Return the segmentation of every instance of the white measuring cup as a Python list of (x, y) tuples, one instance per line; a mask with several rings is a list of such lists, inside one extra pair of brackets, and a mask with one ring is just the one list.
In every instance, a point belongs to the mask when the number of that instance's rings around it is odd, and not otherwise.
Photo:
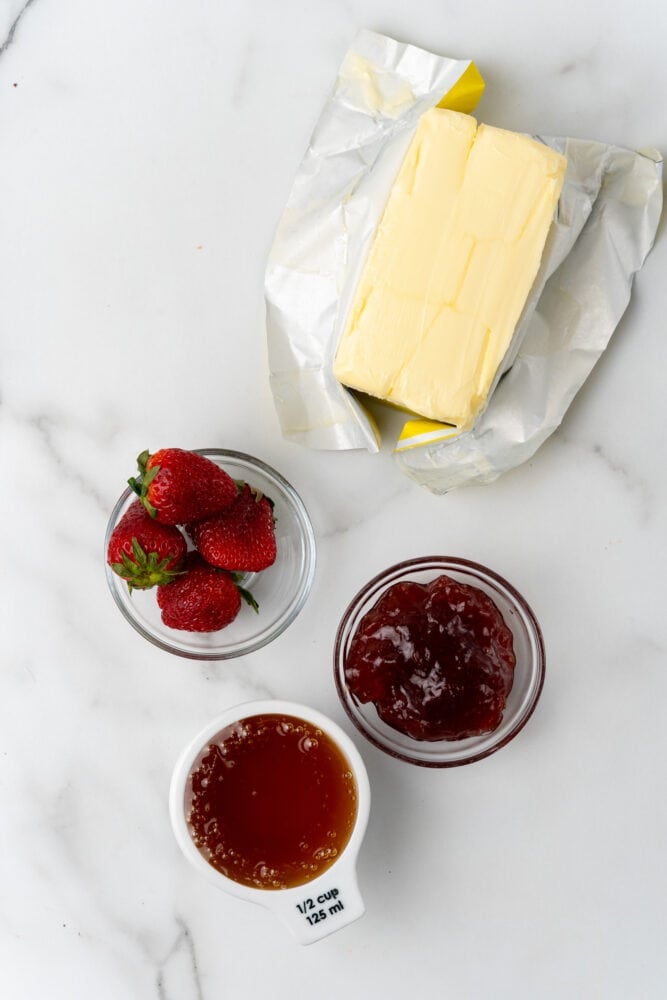
[[(356, 871), (357, 856), (366, 830), (370, 806), (370, 787), (364, 763), (354, 744), (338, 725), (318, 711), (302, 705), (280, 700), (262, 700), (237, 705), (216, 717), (195, 736), (179, 757), (172, 776), (169, 801), (171, 823), (177, 841), (187, 860), (214, 885), (231, 895), (267, 908), (283, 921), (301, 945), (312, 943), (342, 928), (363, 915), (365, 908), (358, 886)], [(193, 843), (186, 816), (186, 793), (191, 772), (200, 753), (215, 736), (231, 724), (256, 716), (272, 714), (290, 716), (304, 721), (322, 730), (338, 747), (349, 763), (357, 787), (357, 814), (349, 840), (335, 861), (327, 870), (301, 885), (285, 889), (265, 889), (246, 886), (225, 876), (209, 863)]]

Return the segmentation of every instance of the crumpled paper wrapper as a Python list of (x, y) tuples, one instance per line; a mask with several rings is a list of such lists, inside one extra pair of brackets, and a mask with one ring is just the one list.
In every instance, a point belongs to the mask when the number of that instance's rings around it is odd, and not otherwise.
[[(284, 436), (311, 448), (379, 450), (379, 429), (360, 399), (333, 378), (333, 359), (363, 263), (395, 177), (421, 114), (436, 104), (466, 112), (473, 111), (484, 85), (473, 63), (444, 58), (375, 33), (362, 30), (344, 58), (333, 93), (327, 101), (297, 175), (270, 254), (265, 282), (271, 389)], [(395, 460), (406, 475), (437, 494), (465, 485), (487, 483), (530, 458), (562, 420), (566, 410), (606, 346), (630, 299), (632, 280), (652, 246), (662, 208), (662, 159), (656, 150), (637, 152), (592, 141), (534, 136), (568, 157), (565, 183), (537, 277), (487, 402), (472, 428), (464, 432), (420, 418), (407, 419), (395, 447)]]

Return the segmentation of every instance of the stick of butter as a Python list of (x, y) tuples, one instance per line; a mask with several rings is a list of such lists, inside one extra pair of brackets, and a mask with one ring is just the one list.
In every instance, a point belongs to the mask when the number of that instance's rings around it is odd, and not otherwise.
[(513, 132), (478, 124), (471, 116), (435, 107), (423, 115), (391, 191), (358, 283), (335, 358), (334, 373), (340, 383), (432, 419), (467, 429), (483, 407), (535, 279), (565, 175), (566, 158), (540, 142)]

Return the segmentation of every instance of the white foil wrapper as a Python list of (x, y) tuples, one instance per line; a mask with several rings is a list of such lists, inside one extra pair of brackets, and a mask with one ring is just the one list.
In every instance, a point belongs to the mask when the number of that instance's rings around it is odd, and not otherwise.
[[(378, 428), (356, 396), (333, 378), (333, 359), (363, 263), (390, 190), (421, 114), (441, 101), (470, 68), (470, 62), (447, 59), (363, 30), (348, 51), (298, 172), (270, 254), (265, 281), (270, 377), (276, 408), (284, 436), (313, 448), (378, 450)], [(486, 483), (530, 458), (557, 426), (609, 340), (628, 303), (633, 278), (652, 246), (662, 207), (661, 156), (655, 151), (639, 153), (591, 141), (536, 137), (568, 157), (566, 179), (536, 281), (484, 409), (471, 429), (461, 434), (440, 424), (408, 422), (396, 445), (395, 458), (404, 473), (437, 494), (471, 483)]]

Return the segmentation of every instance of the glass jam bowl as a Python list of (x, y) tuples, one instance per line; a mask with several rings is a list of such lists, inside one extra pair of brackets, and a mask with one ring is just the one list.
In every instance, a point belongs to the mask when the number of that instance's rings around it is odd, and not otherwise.
[(198, 660), (224, 660), (244, 655), (262, 647), (280, 635), (294, 620), (306, 601), (314, 577), (316, 553), (314, 533), (308, 513), (298, 494), (283, 476), (259, 459), (236, 451), (210, 448), (195, 450), (220, 466), (234, 479), (246, 481), (273, 501), (277, 550), (276, 562), (264, 571), (239, 575), (238, 584), (252, 593), (259, 606), (257, 614), (244, 603), (236, 619), (221, 631), (200, 633), (176, 630), (163, 624), (154, 589), (129, 591), (127, 583), (106, 564), (106, 554), (112, 532), (129, 507), (136, 499), (136, 494), (129, 488), (123, 492), (110, 515), (105, 538), (105, 563), (107, 580), (112, 596), (125, 619), (147, 640), (170, 653)]
[[(470, 763), (488, 756), (507, 744), (518, 734), (533, 713), (543, 687), (545, 668), (544, 644), (540, 627), (529, 605), (513, 586), (493, 571), (477, 563), (456, 557), (430, 556), (405, 561), (390, 567), (370, 580), (351, 601), (340, 622), (334, 647), (334, 673), (337, 690), (345, 710), (358, 730), (375, 746), (400, 760), (426, 767), (451, 767)], [(512, 634), (516, 660), (513, 683), (500, 724), (493, 731), (457, 740), (418, 740), (391, 727), (381, 719), (373, 702), (362, 703), (349, 688), (345, 674), (345, 665), (353, 638), (363, 618), (392, 585), (403, 582), (429, 583), (443, 574), (460, 583), (475, 587), (492, 599)]]

